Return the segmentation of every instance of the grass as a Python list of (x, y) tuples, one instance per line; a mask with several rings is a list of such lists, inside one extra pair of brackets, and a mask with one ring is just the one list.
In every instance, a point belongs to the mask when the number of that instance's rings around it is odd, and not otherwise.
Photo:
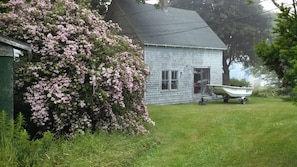
[(152, 129), (152, 135), (158, 136), (161, 140), (161, 144), (156, 148), (149, 151), (137, 161), (135, 166), (235, 166), (270, 166), (297, 166), (297, 116), (296, 107), (289, 102), (284, 102), (278, 99), (268, 99), (251, 97), (248, 105), (242, 105), (235, 101), (232, 103), (225, 104), (221, 102), (213, 102), (209, 103), (205, 106), (200, 106), (196, 104), (187, 104), (164, 106), (150, 106), (149, 109), (152, 119), (156, 121), (156, 127)]
[(288, 167), (297, 165), (297, 114), (296, 107), (290, 102), (285, 102), (278, 99), (260, 98), (252, 97), (247, 105), (243, 105), (236, 101), (232, 101), (227, 104), (221, 102), (210, 102), (205, 106), (200, 106), (196, 104), (186, 104), (159, 106), (149, 106), (150, 116), (156, 122), (156, 126), (150, 128), (151, 133), (147, 135), (132, 136), (128, 136), (116, 134), (108, 135), (103, 134), (82, 136), (70, 142), (62, 142), (59, 146), (52, 150), (53, 155), (48, 156), (53, 158), (48, 160), (50, 166), (117, 166), (158, 167), (205, 166), (209, 167), (214, 166), (226, 166), (263, 167), (284, 166)]
[(106, 134), (102, 133), (94, 134), (87, 133), (72, 140), (56, 140), (45, 153), (40, 153), (38, 163), (31, 166), (51, 166), (64, 167), (68, 166), (77, 167), (105, 167), (109, 166), (146, 167), (168, 167), (197, 166), (218, 167), (223, 166), (246, 167), (278, 167), (283, 166), (290, 167), (297, 166), (297, 108), (290, 102), (285, 102), (279, 99), (263, 98), (251, 97), (249, 103), (245, 105), (240, 104), (240, 102), (232, 100), (226, 104), (220, 101), (216, 102), (208, 102), (206, 106), (201, 106), (195, 103), (187, 104), (156, 106), (148, 106), (151, 118), (156, 122), (156, 126), (150, 127), (150, 133), (146, 135), (139, 135), (133, 136), (114, 133), (112, 134)]
[(44, 157), (40, 162), (40, 166), (47, 167), (59, 166), (60, 167), (104, 167), (131, 166), (136, 157), (144, 153), (149, 148), (153, 147), (152, 143), (155, 143), (153, 138), (146, 136), (141, 135), (139, 136), (134, 136), (119, 134), (94, 134), (86, 133), (88, 134), (77, 137), (73, 140), (69, 141), (58, 141), (52, 148)]

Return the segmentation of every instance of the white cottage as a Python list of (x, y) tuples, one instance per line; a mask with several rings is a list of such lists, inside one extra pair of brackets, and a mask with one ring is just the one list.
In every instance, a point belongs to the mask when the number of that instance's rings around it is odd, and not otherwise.
[(222, 56), (226, 46), (197, 13), (193, 11), (169, 7), (159, 9), (152, 5), (148, 4), (136, 3), (135, 0), (113, 0), (110, 7), (112, 12), (108, 13), (107, 18), (112, 20), (120, 25), (123, 30), (122, 33), (132, 38), (134, 42), (139, 44), (143, 47), (144, 53), (144, 61), (150, 68), (150, 74), (146, 86), (147, 91), (144, 95), (145, 99), (148, 104), (169, 104), (186, 103), (196, 101), (210, 93), (206, 86), (207, 83), (218, 84), (222, 84)]

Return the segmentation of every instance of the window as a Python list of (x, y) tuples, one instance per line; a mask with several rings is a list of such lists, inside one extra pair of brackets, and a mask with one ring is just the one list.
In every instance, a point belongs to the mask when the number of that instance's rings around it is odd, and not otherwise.
[(197, 93), (205, 94), (209, 94), (210, 92), (210, 91), (207, 86), (208, 83), (209, 85), (210, 77), (210, 68), (194, 68), (194, 94), (199, 94)]
[(177, 89), (178, 81), (178, 77), (177, 79), (178, 72), (176, 71), (171, 71), (171, 89)]
[(169, 76), (168, 75), (169, 71), (162, 71), (162, 90), (170, 89), (169, 88)]
[(162, 90), (168, 90), (177, 89), (178, 87), (178, 71), (173, 71), (165, 70), (167, 71), (162, 71)]

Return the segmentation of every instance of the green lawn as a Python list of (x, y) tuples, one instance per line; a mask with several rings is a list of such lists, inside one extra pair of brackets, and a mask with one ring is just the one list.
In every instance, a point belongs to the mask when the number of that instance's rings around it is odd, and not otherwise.
[(291, 102), (287, 102), (277, 99), (270, 99), (251, 97), (249, 103), (244, 106), (235, 100), (231, 100), (230, 103), (224, 103), (220, 101), (214, 102), (209, 102), (204, 107), (197, 104), (187, 104), (156, 106), (148, 106), (151, 118), (156, 122), (156, 126), (150, 128), (150, 134), (133, 136), (116, 134), (109, 135), (103, 134), (81, 136), (72, 141), (60, 141), (52, 147), (40, 162), (44, 166), (109, 166), (162, 167), (200, 166), (215, 167), (221, 166), (260, 167), (284, 167), (297, 166), (297, 108)]
[(161, 143), (157, 148), (150, 151), (137, 162), (142, 166), (271, 166), (297, 166), (297, 108), (290, 102), (284, 102), (280, 100), (258, 98), (252, 97), (247, 105), (242, 105), (238, 101), (234, 100), (227, 104), (221, 102), (210, 102), (205, 106), (200, 106), (196, 104), (188, 104), (164, 106), (150, 106), (149, 109), (152, 119), (156, 121), (156, 127), (152, 129), (152, 134), (160, 137)]

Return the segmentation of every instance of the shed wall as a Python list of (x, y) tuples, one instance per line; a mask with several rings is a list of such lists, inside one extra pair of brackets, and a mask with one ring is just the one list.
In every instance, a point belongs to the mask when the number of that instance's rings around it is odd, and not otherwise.
[[(150, 104), (170, 104), (187, 103), (192, 102), (197, 100), (197, 95), (194, 95), (194, 73), (194, 68), (210, 68), (210, 75), (211, 79), (210, 83), (215, 84), (222, 84), (222, 50), (201, 49), (181, 48), (163, 47), (145, 46), (144, 49), (144, 58), (145, 62), (150, 68), (150, 75), (147, 82), (146, 87), (147, 91), (144, 96), (147, 103)], [(170, 70), (178, 71), (178, 89), (172, 90), (162, 90), (162, 70)]]

